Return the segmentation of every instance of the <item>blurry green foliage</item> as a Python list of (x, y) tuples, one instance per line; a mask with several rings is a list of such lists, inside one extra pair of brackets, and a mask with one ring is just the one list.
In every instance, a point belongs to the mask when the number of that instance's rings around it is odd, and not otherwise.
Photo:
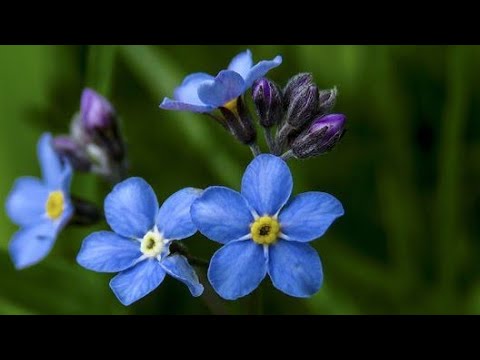
[[(144, 177), (155, 189), (160, 200), (184, 186), (205, 187), (216, 184), (239, 188), (242, 171), (251, 159), (250, 151), (233, 140), (222, 128), (206, 117), (198, 114), (167, 112), (157, 106), (189, 72), (204, 71), (214, 74), (227, 65), (232, 56), (249, 47), (257, 60), (283, 54), (284, 63), (268, 75), (282, 85), (296, 72), (312, 72), (320, 87), (338, 86), (340, 94), (336, 109), (349, 117), (348, 131), (341, 144), (331, 154), (306, 161), (291, 161), (296, 193), (317, 189), (333, 194), (343, 202), (347, 214), (334, 224), (324, 237), (313, 243), (323, 259), (325, 283), (321, 291), (309, 300), (290, 298), (275, 290), (268, 282), (263, 285), (263, 312), (278, 314), (448, 313), (480, 313), (480, 259), (479, 255), (480, 172), (480, 74), (476, 65), (480, 59), (480, 47), (458, 46), (76, 46), (0, 46), (0, 199), (4, 200), (17, 176), (39, 174), (35, 151), (36, 142), (42, 131), (67, 132), (70, 118), (78, 108), (81, 89), (88, 85), (107, 95), (118, 109), (129, 148), (132, 175)], [(121, 306), (108, 287), (109, 275), (95, 274), (76, 265), (75, 256), (83, 238), (93, 229), (85, 228), (68, 229), (62, 233), (51, 255), (38, 266), (19, 272), (13, 269), (6, 248), (15, 229), (2, 211), (0, 231), (0, 313), (29, 314), (45, 313), (182, 314), (209, 313), (209, 307), (200, 299), (191, 298), (183, 285), (169, 278), (156, 292), (128, 308)], [(109, 186), (88, 174), (75, 177), (73, 192), (101, 204)], [(218, 245), (197, 235), (186, 242), (195, 253), (209, 258)], [(234, 303), (221, 302), (217, 305), (232, 313), (245, 313), (251, 301), (247, 298)], [(99, 224), (95, 229), (106, 228), (106, 224)]]

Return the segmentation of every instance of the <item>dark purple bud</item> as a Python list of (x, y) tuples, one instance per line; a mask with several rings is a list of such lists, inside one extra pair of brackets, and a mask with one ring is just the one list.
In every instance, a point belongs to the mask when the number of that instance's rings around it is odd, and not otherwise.
[(285, 87), (283, 92), (284, 96), (284, 105), (285, 109), (288, 107), (292, 98), (295, 97), (294, 94), (303, 88), (309, 85), (314, 85), (312, 74), (308, 73), (300, 73), (290, 78)]
[(317, 86), (313, 84), (307, 86), (303, 86), (292, 93), (287, 111), (287, 115), (286, 118), (289, 125), (295, 129), (299, 130), (313, 118), (317, 114), (319, 99), (319, 91)]
[(266, 128), (269, 128), (280, 122), (284, 112), (283, 109), (282, 93), (279, 87), (272, 81), (265, 78), (263, 78), (254, 82), (252, 92), (253, 99), (257, 110), (261, 125)]
[(81, 118), (83, 127), (89, 132), (93, 132), (102, 129), (106, 129), (112, 127), (115, 121), (115, 111), (114, 109), (108, 100), (93, 90), (88, 88), (85, 88), (82, 94), (81, 101)]
[(73, 168), (78, 171), (86, 172), (90, 170), (92, 166), (92, 164), (87, 155), (83, 147), (76, 142), (69, 136), (61, 135), (57, 136), (53, 139), (53, 144), (56, 151), (60, 154), (66, 157), (70, 162)]
[(331, 111), (335, 105), (338, 92), (336, 87), (333, 87), (335, 88), (320, 91), (319, 96), (319, 106), (318, 113), (321, 114), (325, 114)]
[(307, 158), (319, 155), (329, 151), (339, 142), (345, 131), (346, 116), (342, 114), (332, 114), (323, 116), (313, 121), (309, 128), (305, 130), (292, 142), (291, 149), (295, 157), (300, 158)]
[(241, 96), (236, 99), (228, 103), (229, 107), (219, 107), (220, 110), (226, 123), (227, 127), (235, 138), (245, 145), (252, 145), (256, 140), (256, 131), (247, 107), (246, 106)]

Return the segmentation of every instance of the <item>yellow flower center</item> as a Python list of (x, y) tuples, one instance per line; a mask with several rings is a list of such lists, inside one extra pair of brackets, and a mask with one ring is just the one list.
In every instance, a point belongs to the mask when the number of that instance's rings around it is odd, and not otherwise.
[(59, 218), (63, 213), (65, 206), (65, 202), (64, 195), (62, 191), (54, 191), (49, 194), (49, 195), (45, 206), (47, 215), (51, 220), (55, 220)]
[(164, 244), (164, 240), (160, 233), (156, 230), (152, 231), (149, 231), (143, 238), (141, 242), (141, 252), (148, 257), (155, 257), (161, 254)]
[(259, 244), (265, 245), (269, 245), (277, 241), (278, 237), (280, 233), (280, 226), (279, 222), (275, 218), (268, 216), (262, 216), (257, 219), (252, 223), (250, 228), (251, 234), (253, 241)]
[(237, 102), (238, 98), (234, 98), (223, 105), (223, 107), (228, 109), (229, 110), (234, 113), (237, 113)]

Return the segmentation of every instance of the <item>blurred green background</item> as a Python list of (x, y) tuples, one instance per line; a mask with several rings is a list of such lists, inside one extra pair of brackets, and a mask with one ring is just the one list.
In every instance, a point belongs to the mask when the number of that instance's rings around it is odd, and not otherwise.
[[(480, 309), (479, 202), (480, 188), (480, 46), (232, 46), (0, 46), (0, 200), (4, 201), (16, 177), (24, 175), (39, 175), (35, 146), (41, 132), (66, 133), (73, 113), (78, 110), (81, 90), (86, 84), (106, 95), (118, 109), (129, 148), (132, 175), (143, 177), (153, 186), (160, 200), (184, 186), (205, 187), (216, 184), (239, 188), (243, 169), (252, 158), (249, 149), (239, 144), (216, 123), (202, 115), (162, 111), (157, 107), (164, 96), (171, 96), (174, 89), (188, 73), (200, 71), (216, 74), (239, 52), (250, 47), (256, 61), (283, 55), (283, 64), (268, 75), (283, 86), (297, 72), (312, 72), (320, 88), (337, 86), (340, 94), (335, 110), (348, 116), (348, 132), (338, 147), (330, 154), (305, 161), (291, 161), (296, 193), (313, 190), (329, 192), (342, 201), (347, 214), (333, 225), (324, 237), (313, 243), (323, 260), (325, 279), (322, 290), (310, 299), (294, 299), (276, 291), (267, 280), (263, 287), (263, 312), (269, 314), (368, 314), (479, 313)], [(93, 228), (69, 228), (61, 234), (52, 253), (41, 264), (20, 272), (14, 270), (6, 250), (10, 238), (15, 230), (3, 211), (0, 216), (0, 314), (209, 314), (212, 310), (202, 298), (192, 298), (183, 284), (169, 278), (153, 293), (130, 307), (121, 306), (107, 285), (111, 276), (87, 271), (74, 263), (82, 240)], [(90, 175), (77, 175), (71, 191), (101, 205), (110, 185)], [(240, 314), (248, 312), (252, 302), (248, 297), (234, 303), (219, 301), (212, 297), (214, 311)], [(209, 257), (219, 246), (197, 234), (186, 242), (194, 253)], [(104, 223), (93, 229), (108, 228)]]

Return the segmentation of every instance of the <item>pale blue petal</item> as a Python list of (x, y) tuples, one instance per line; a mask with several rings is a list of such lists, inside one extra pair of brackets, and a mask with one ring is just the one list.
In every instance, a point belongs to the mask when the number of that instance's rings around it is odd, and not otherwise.
[(92, 234), (84, 239), (80, 250), (77, 256), (77, 262), (82, 266), (87, 269), (99, 272), (117, 272), (125, 270), (134, 265), (142, 255), (140, 248), (140, 242), (135, 240), (129, 239), (108, 231), (100, 231)]
[(198, 93), (198, 89), (201, 84), (207, 81), (213, 81), (214, 77), (208, 74), (204, 73), (195, 73), (187, 76), (184, 80), (180, 86), (175, 89), (173, 98), (177, 101), (193, 105), (198, 105), (202, 106), (207, 104), (202, 102), (199, 98)]
[(204, 289), (202, 284), (200, 284), (198, 277), (195, 271), (184, 256), (178, 255), (171, 255), (162, 260), (160, 264), (166, 272), (168, 274), (178, 280), (184, 283), (189, 289), (193, 297), (197, 297), (202, 294)]
[(245, 79), (245, 88), (247, 89), (252, 86), (253, 82), (258, 79), (262, 77), (270, 70), (278, 66), (282, 63), (282, 56), (277, 56), (272, 60), (265, 60), (261, 61), (251, 68), (248, 74)]
[(123, 305), (127, 306), (142, 298), (157, 288), (162, 282), (166, 274), (157, 259), (147, 259), (128, 269), (120, 273), (110, 281), (110, 287), (116, 296)]
[(203, 82), (198, 89), (198, 96), (203, 103), (216, 107), (219, 107), (243, 94), (245, 90), (245, 83), (242, 77), (236, 72), (229, 70), (222, 70), (214, 80)]
[(73, 175), (73, 169), (70, 163), (66, 158), (64, 161), (62, 172), (60, 175), (60, 187), (63, 191), (65, 194), (69, 194), (70, 190), (71, 183)]
[(146, 233), (154, 228), (158, 207), (158, 202), (155, 193), (149, 184), (143, 179), (136, 177), (132, 177), (116, 185), (110, 194), (106, 197), (104, 206), (106, 219), (113, 231), (125, 237), (134, 238), (143, 238)]
[(22, 229), (15, 233), (9, 245), (9, 252), (15, 267), (18, 270), (23, 269), (36, 264), (45, 258), (50, 252), (56, 240), (55, 233), (52, 222), (45, 220), (45, 221), (36, 225)]
[(62, 175), (63, 171), (63, 165), (60, 157), (55, 151), (53, 147), (52, 141), (52, 137), (50, 133), (44, 133), (41, 137), (38, 143), (37, 147), (37, 151), (40, 164), (42, 172), (43, 178), (47, 186), (51, 189), (56, 189), (61, 188)]
[(184, 188), (171, 195), (162, 205), (158, 213), (156, 223), (159, 230), (167, 240), (177, 240), (186, 238), (192, 236), (197, 230), (191, 219), (190, 210), (192, 204), (201, 194), (203, 190), (192, 188)]
[(246, 199), (250, 206), (252, 206), (260, 216), (267, 215), (274, 216), (288, 200), (292, 192), (293, 182), (291, 173), (286, 163), (281, 158), (268, 154), (263, 154), (258, 156), (250, 163), (245, 172), (242, 181), (242, 194)]
[(223, 299), (234, 300), (247, 295), (257, 288), (266, 275), (267, 269), (267, 262), (264, 253), (263, 245), (257, 244), (251, 240), (245, 240), (230, 243), (219, 249), (212, 257), (208, 271), (208, 278), (214, 289)]
[(189, 111), (191, 112), (204, 113), (213, 111), (215, 108), (214, 106), (206, 105), (194, 105), (185, 103), (167, 98), (164, 98), (161, 104), (160, 103), (160, 108), (166, 110)]
[(228, 70), (231, 70), (236, 72), (241, 75), (243, 79), (246, 79), (249, 72), (252, 67), (252, 63), (253, 64), (251, 51), (248, 49), (244, 52), (240, 53), (233, 58), (228, 67)]
[(46, 210), (45, 206), (49, 195), (49, 191), (43, 183), (39, 179), (31, 177), (23, 177), (16, 180), (11, 191), (6, 200), (6, 211), (11, 220), (16, 224), (20, 226), (28, 226), (42, 221), (45, 217)]
[(282, 233), (286, 235), (288, 240), (303, 242), (307, 242), (321, 237), (335, 220), (344, 214), (343, 206), (336, 198), (329, 194), (321, 192), (306, 192), (297, 196), (289, 203), (285, 207), (280, 213), (279, 218), (281, 225)]
[(316, 251), (309, 244), (305, 244), (281, 240), (276, 243), (269, 246), (269, 274), (275, 287), (288, 295), (298, 297), (308, 297), (313, 295), (320, 289), (323, 282), (323, 273), (320, 259)]
[(207, 188), (198, 199), (193, 202), (191, 210), (192, 221), (200, 232), (208, 238), (220, 243), (224, 243), (244, 237), (250, 233), (250, 225), (253, 221), (253, 217), (242, 195), (237, 192), (225, 187), (216, 186)]

